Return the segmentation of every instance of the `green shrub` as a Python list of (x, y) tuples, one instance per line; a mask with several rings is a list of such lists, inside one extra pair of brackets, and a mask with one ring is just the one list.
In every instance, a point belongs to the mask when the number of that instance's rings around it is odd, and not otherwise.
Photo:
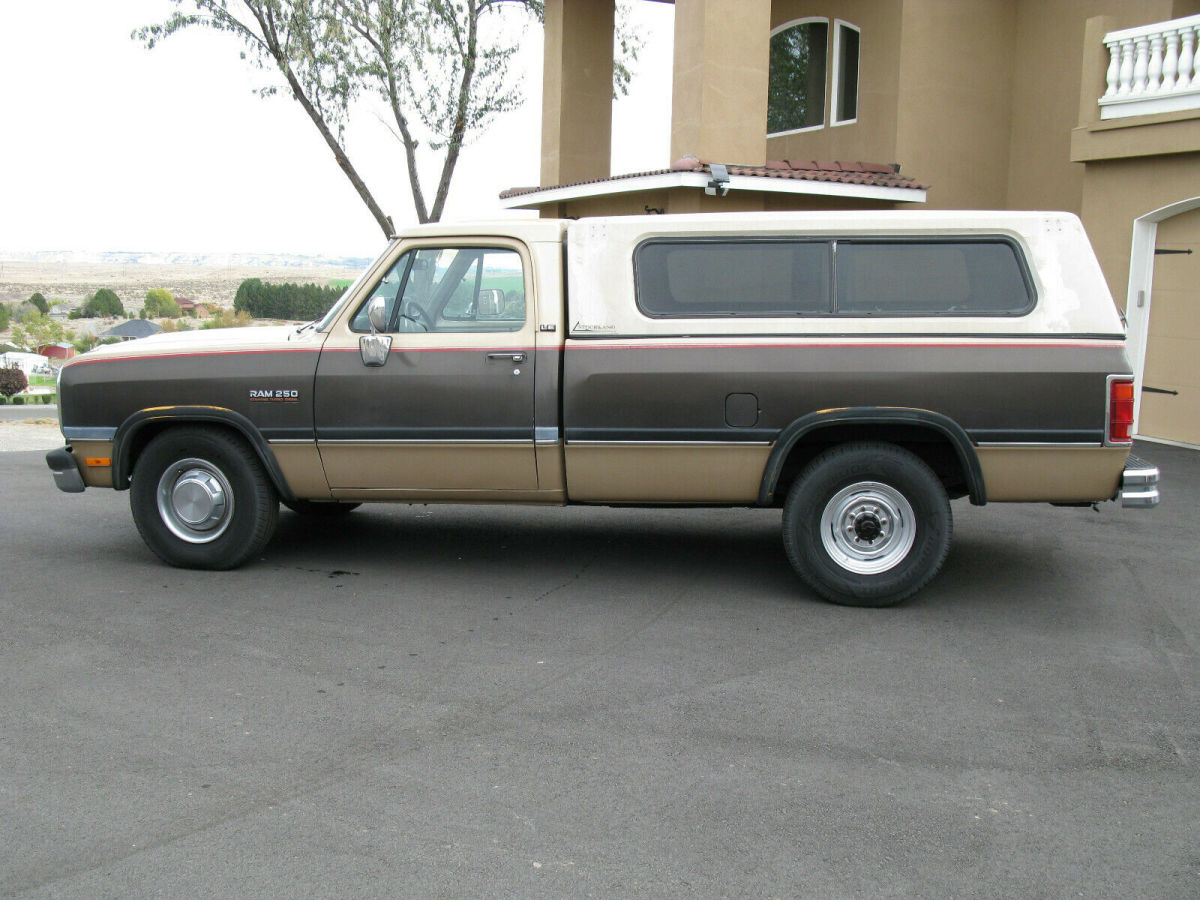
[(182, 315), (181, 309), (174, 299), (170, 291), (163, 289), (152, 289), (146, 293), (142, 318), (175, 318)]
[(321, 287), (314, 284), (299, 285), (294, 283), (270, 284), (256, 278), (244, 280), (239, 287), (234, 302), (234, 310), (243, 311), (256, 318), (267, 318), (306, 321), (322, 317), (341, 295), (342, 291), (335, 287)]
[(119, 298), (111, 289), (102, 288), (89, 296), (81, 309), (81, 316), (86, 318), (101, 317), (117, 317), (125, 315), (125, 311)]
[(212, 316), (199, 327), (203, 330), (249, 326), (252, 316), (245, 310), (234, 311), (225, 309), (218, 309)]

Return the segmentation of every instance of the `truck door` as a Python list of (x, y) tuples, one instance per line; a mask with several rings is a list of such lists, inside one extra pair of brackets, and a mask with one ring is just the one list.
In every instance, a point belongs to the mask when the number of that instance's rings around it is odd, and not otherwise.
[[(348, 308), (332, 327), (318, 363), (314, 394), (317, 444), (333, 496), (342, 499), (511, 499), (513, 492), (537, 490), (534, 444), (534, 307), (528, 252), (519, 244), (444, 242), (416, 241), (399, 246), (396, 258), (362, 303)], [(380, 327), (375, 335), (367, 309), (375, 299)]]

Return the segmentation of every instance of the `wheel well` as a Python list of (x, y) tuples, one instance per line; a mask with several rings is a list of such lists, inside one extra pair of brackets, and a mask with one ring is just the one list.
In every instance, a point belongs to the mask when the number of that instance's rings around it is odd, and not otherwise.
[(252, 447), (238, 428), (219, 421), (185, 419), (181, 418), (166, 418), (147, 421), (135, 430), (124, 443), (121, 452), (121, 469), (128, 478), (145, 448), (159, 435), (171, 429), (185, 427), (200, 427), (222, 432)]
[(122, 440), (119, 432), (114, 455), (120, 454), (114, 461), (114, 488), (127, 489), (133, 470), (144, 449), (159, 435), (173, 428), (193, 426), (221, 432), (243, 443), (258, 457), (270, 479), (281, 496), (290, 499), (295, 499), (283, 476), (273, 455), (261, 440), (256, 440), (241, 428), (221, 416), (157, 416), (148, 418), (132, 427), (128, 436)]
[(793, 482), (809, 463), (822, 452), (834, 446), (846, 443), (868, 441), (889, 443), (906, 449), (923, 460), (942, 482), (951, 499), (969, 494), (969, 483), (963, 463), (950, 440), (937, 430), (919, 425), (893, 424), (857, 424), (849, 423), (815, 428), (802, 435), (791, 448), (783, 464), (773, 492), (773, 506), (782, 506)]

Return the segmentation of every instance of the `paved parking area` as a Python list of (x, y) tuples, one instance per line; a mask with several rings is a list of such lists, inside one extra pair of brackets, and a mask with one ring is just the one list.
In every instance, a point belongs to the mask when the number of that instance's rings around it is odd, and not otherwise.
[(94, 490), (73, 497), (55, 492), (39, 452), (1, 453), (0, 732), (0, 893), (34, 897), (222, 896), (1193, 897), (1200, 895), (1200, 560), (1194, 514), (1200, 507), (1200, 453), (1148, 445), (1139, 451), (1164, 469), (1164, 503), (1153, 512), (955, 504), (956, 538), (944, 573), (916, 599), (894, 610), (848, 610), (814, 601), (791, 574), (778, 537), (778, 514), (765, 511), (663, 511), (400, 506), (363, 508), (335, 526), (308, 528), (289, 512), (262, 560), (233, 573), (192, 573), (163, 567), (138, 540), (124, 495)]

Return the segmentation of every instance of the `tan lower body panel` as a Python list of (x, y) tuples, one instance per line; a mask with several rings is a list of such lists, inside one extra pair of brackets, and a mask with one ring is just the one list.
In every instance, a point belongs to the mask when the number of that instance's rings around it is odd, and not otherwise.
[(330, 499), (330, 493), (321, 461), (315, 442), (292, 443), (280, 442), (271, 442), (270, 446), (286, 482), (296, 496), (301, 499), (322, 500)]
[(85, 485), (89, 487), (104, 487), (111, 488), (113, 484), (111, 460), (112, 452), (112, 442), (107, 441), (72, 440), (71, 449)]
[(533, 441), (508, 443), (476, 443), (466, 442), (420, 443), (322, 442), (318, 446), (326, 475), (334, 497), (341, 497), (343, 491), (395, 491), (420, 494), (441, 495), (447, 492), (538, 492), (538, 476)]
[(563, 458), (563, 446), (561, 441), (557, 442), (544, 441), (536, 445), (536, 460), (539, 492), (557, 492), (564, 501), (566, 496), (565, 484), (566, 486)]
[(1009, 446), (1005, 447), (978, 447), (977, 452), (989, 502), (1090, 502), (1111, 499), (1118, 490), (1130, 448), (1084, 447)]
[(463, 504), (563, 505), (565, 501), (562, 491), (523, 490), (519, 491), (477, 490), (434, 490), (426, 489), (335, 489), (331, 491), (333, 499), (341, 501), (366, 502), (386, 502), (432, 504), (438, 503)]
[(755, 504), (757, 500), (764, 470), (771, 450), (771, 445), (734, 443), (691, 444), (683, 443), (614, 442), (610, 443), (568, 443), (565, 450), (566, 468), (571, 502)]

